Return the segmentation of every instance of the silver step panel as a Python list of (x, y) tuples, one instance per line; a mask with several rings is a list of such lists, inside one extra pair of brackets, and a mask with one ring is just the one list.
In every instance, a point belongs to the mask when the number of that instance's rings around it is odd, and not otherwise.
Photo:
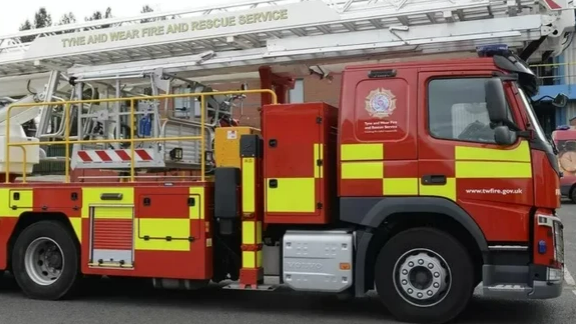
[(282, 241), (282, 260), (283, 264), (282, 273), (283, 282), (292, 289), (299, 291), (341, 292), (352, 286), (353, 278), (353, 234), (342, 231), (287, 231)]

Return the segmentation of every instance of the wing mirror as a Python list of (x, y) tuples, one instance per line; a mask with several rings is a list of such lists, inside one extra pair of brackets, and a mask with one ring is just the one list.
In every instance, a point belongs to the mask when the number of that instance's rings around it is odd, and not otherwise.
[(485, 95), (486, 107), (488, 111), (490, 121), (498, 124), (503, 123), (507, 121), (507, 104), (503, 85), (501, 80), (497, 78), (491, 78), (485, 82)]
[(564, 108), (567, 104), (569, 99), (565, 94), (561, 93), (557, 94), (557, 95), (552, 102), (552, 104), (556, 107), (560, 108)]
[(517, 133), (513, 131), (512, 131), (506, 126), (501, 126), (503, 125), (499, 126), (494, 127), (494, 136), (495, 142), (499, 145), (503, 145), (505, 146), (514, 144), (517, 140)]

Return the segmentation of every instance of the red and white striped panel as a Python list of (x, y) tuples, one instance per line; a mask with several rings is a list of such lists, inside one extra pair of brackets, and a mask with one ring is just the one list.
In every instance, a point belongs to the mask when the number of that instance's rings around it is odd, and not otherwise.
[[(130, 163), (131, 159), (130, 155), (131, 153), (129, 149), (125, 150), (85, 150), (77, 151), (76, 154), (79, 163)], [(153, 160), (152, 153), (145, 149), (136, 149), (134, 158), (136, 162), (152, 162)]]

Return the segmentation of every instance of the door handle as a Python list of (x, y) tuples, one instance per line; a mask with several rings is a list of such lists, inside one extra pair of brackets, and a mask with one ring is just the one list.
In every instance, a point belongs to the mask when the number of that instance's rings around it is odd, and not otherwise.
[(447, 179), (445, 175), (424, 175), (422, 178), (422, 184), (425, 185), (443, 185), (447, 183)]

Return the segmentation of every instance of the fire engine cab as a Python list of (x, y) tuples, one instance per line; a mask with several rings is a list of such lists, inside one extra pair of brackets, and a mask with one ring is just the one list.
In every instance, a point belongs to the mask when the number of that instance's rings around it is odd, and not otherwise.
[[(553, 146), (544, 135), (530, 102), (539, 89), (536, 77), (526, 63), (532, 55), (559, 55), (574, 33), (574, 13), (565, 0), (502, 2), (487, 0), (388, 2), (350, 0), (338, 2), (311, 1), (255, 2), (61, 26), (6, 36), (11, 42), (0, 53), (0, 71), (5, 81), (47, 78), (42, 91), (32, 91), (28, 85), (20, 96), (5, 99), (7, 104), (0, 112), (0, 270), (11, 272), (24, 293), (31, 298), (55, 300), (75, 293), (83, 276), (135, 277), (145, 279), (159, 289), (199, 289), (211, 283), (231, 280), (228, 289), (273, 291), (277, 286), (264, 280), (273, 275), (291, 289), (360, 297), (373, 289), (394, 317), (407, 322), (444, 323), (457, 317), (465, 308), (478, 285), (486, 296), (519, 299), (551, 299), (562, 294), (564, 258), (563, 225), (558, 216), (560, 173)], [(342, 72), (339, 109), (322, 102), (289, 103), (286, 95), (297, 75), (338, 73)], [(238, 103), (255, 94), (261, 101), (261, 127), (245, 127), (236, 122)], [(259, 77), (262, 88), (219, 91), (205, 84), (219, 80), (242, 80)], [(63, 176), (37, 177), (33, 167), (47, 161), (63, 161)], [(189, 93), (174, 93), (175, 86), (186, 85)], [(32, 43), (21, 44), (22, 36), (37, 36)], [(560, 93), (554, 102), (565, 105), (566, 97)], [(54, 147), (60, 147), (64, 153), (55, 156)]]

